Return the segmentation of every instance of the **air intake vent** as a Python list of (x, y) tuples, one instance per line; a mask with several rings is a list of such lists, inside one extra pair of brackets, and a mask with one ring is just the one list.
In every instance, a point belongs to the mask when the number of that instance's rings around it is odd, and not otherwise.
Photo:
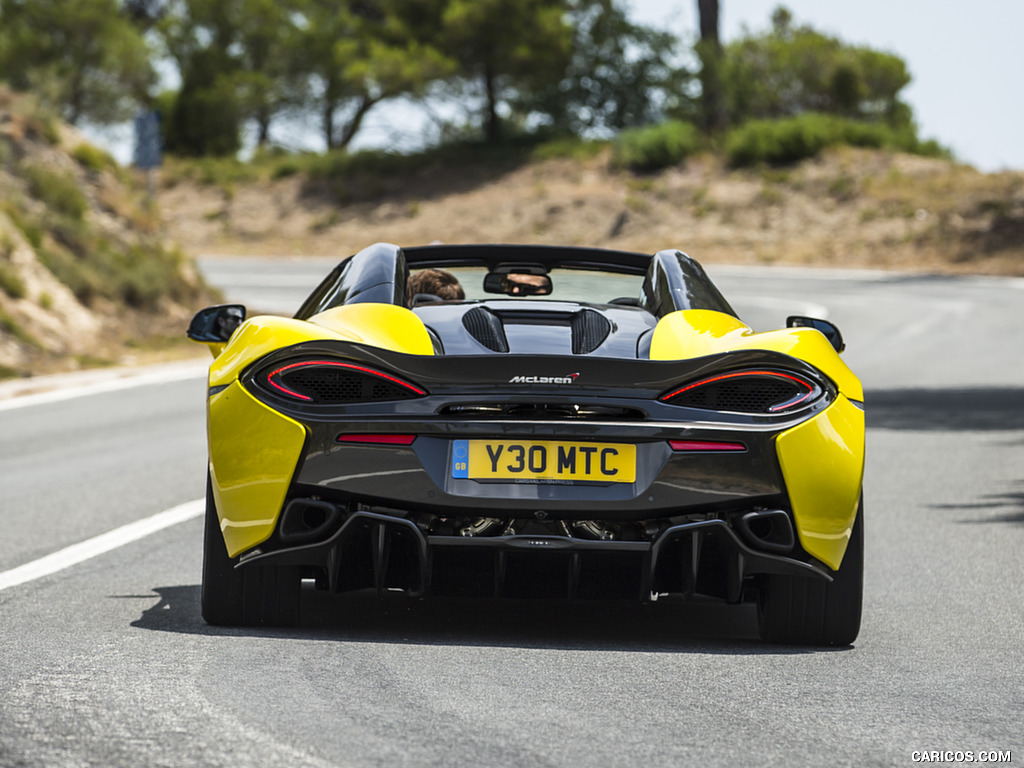
[(812, 382), (792, 374), (775, 371), (745, 371), (725, 374), (687, 385), (665, 395), (660, 399), (673, 405), (708, 410), (747, 413), (774, 414), (805, 407), (822, 395), (824, 391)]
[(572, 354), (589, 354), (598, 348), (608, 336), (611, 330), (611, 324), (603, 315), (593, 310), (585, 309), (573, 316), (571, 325), (572, 331)]
[(316, 360), (286, 365), (268, 374), (265, 380), (265, 386), (276, 395), (313, 404), (341, 404), (401, 400), (424, 396), (425, 391), (396, 377), (357, 364), (324, 360)]
[(482, 345), (495, 352), (507, 353), (509, 349), (508, 343), (501, 322), (498, 317), (482, 307), (478, 307), (470, 310), (463, 315), (462, 321), (464, 326), (471, 336)]

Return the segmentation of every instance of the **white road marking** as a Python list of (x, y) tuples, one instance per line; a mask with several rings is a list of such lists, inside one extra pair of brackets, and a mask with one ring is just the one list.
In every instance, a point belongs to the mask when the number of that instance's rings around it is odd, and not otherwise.
[[(204, 377), (208, 369), (208, 363), (194, 361), (170, 366), (159, 366), (155, 369), (120, 370), (109, 372), (108, 377), (69, 387), (65, 382), (78, 374), (68, 374), (16, 382), (5, 382), (9, 385), (48, 387), (56, 387), (50, 390), (21, 395), (16, 392), (7, 393), (8, 399), (0, 399), (0, 411), (52, 403), (90, 395), (123, 390), (141, 386), (170, 383), (190, 379), (198, 379)], [(0, 386), (0, 398), (5, 397), (4, 387)]]
[(0, 591), (50, 575), (150, 535), (171, 526), (200, 516), (205, 510), (205, 499), (197, 499), (172, 508), (113, 530), (10, 570), (0, 573)]

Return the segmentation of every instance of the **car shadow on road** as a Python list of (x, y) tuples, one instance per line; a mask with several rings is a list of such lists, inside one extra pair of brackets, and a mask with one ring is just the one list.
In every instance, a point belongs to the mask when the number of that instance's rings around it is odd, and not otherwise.
[(865, 397), (868, 428), (921, 431), (1003, 431), (1024, 430), (1024, 388), (1000, 387), (973, 387), (949, 389), (915, 389), (867, 390)]
[(605, 651), (718, 654), (727, 655), (783, 655), (843, 651), (850, 648), (819, 648), (765, 645), (757, 638), (756, 616), (752, 605), (729, 606), (717, 603), (662, 600), (652, 604), (514, 600), (491, 601), (449, 598), (411, 599), (401, 595), (378, 596), (370, 591), (336, 595), (306, 591), (302, 594), (301, 626), (287, 629), (223, 628), (206, 625), (200, 614), (200, 586), (157, 586), (158, 602), (144, 612), (131, 626), (149, 630), (228, 637), (247, 636), (289, 637), (327, 641), (456, 646), (480, 646)]

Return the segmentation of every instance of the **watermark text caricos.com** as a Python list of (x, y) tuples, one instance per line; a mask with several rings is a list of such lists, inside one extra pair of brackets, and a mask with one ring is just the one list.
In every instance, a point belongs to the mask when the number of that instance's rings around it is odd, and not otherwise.
[(958, 750), (914, 750), (911, 755), (912, 761), (916, 763), (1012, 763), (1011, 751), (984, 750), (980, 751)]

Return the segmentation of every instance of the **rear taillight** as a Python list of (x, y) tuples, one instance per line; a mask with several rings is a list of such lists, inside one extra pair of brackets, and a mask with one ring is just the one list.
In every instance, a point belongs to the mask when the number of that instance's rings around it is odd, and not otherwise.
[(686, 440), (670, 440), (669, 443), (673, 451), (682, 452), (741, 452), (746, 451), (746, 445), (738, 442), (710, 441)]
[(781, 414), (806, 407), (820, 398), (826, 392), (821, 386), (807, 378), (795, 373), (763, 369), (739, 371), (721, 374), (683, 385), (661, 396), (659, 400), (674, 405), (707, 410), (759, 414)]
[(425, 396), (427, 391), (411, 383), (392, 375), (355, 363), (321, 359), (289, 363), (268, 372), (263, 380), (269, 391), (289, 399), (314, 404), (344, 404), (407, 399)]
[(416, 436), (409, 434), (342, 434), (337, 436), (336, 441), (342, 443), (356, 443), (378, 445), (398, 445), (407, 446), (412, 444)]

